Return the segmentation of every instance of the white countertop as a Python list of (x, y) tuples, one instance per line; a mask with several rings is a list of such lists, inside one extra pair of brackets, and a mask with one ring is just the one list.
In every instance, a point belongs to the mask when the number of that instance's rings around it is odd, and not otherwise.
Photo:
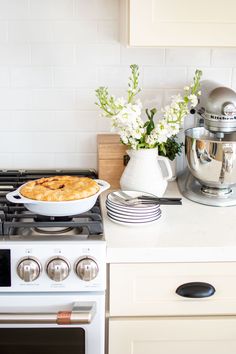
[(178, 196), (182, 197), (183, 206), (161, 206), (162, 214), (161, 218), (152, 224), (143, 226), (127, 226), (119, 225), (109, 220), (106, 214), (105, 201), (106, 196), (104, 193), (101, 199), (104, 219), (104, 231), (107, 244), (107, 263), (153, 262), (197, 262), (232, 261), (236, 261), (236, 207), (214, 207), (202, 205), (191, 201), (181, 196), (176, 182), (170, 182), (165, 196)]

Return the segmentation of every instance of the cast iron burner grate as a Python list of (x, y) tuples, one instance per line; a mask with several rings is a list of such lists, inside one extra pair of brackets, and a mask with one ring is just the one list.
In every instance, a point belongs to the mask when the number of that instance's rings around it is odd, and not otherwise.
[(48, 235), (53, 236), (76, 236), (82, 234), (89, 238), (100, 235), (102, 238), (103, 232), (103, 227), (99, 199), (92, 209), (85, 213), (76, 215), (72, 217), (50, 217), (34, 214), (27, 210), (22, 204), (14, 205), (7, 201), (5, 196), (8, 192), (12, 191), (28, 181), (44, 177), (58, 175), (72, 175), (84, 177), (97, 178), (95, 171), (91, 170), (62, 170), (26, 171), (21, 170), (17, 171), (0, 171), (0, 234), (6, 236), (16, 235), (27, 236), (40, 236), (44, 237)]

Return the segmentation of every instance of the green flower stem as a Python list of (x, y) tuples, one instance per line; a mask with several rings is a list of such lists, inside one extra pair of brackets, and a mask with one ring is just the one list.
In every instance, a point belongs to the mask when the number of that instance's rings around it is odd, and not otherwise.
[(138, 65), (134, 64), (132, 64), (131, 66), (130, 64), (131, 72), (131, 77), (129, 78), (128, 87), (128, 100), (127, 98), (128, 103), (132, 103), (133, 99), (141, 90), (138, 86), (139, 78), (139, 69)]
[(196, 70), (195, 73), (193, 81), (193, 85), (191, 89), (191, 94), (196, 94), (199, 90), (200, 84), (200, 80), (202, 75), (202, 71), (200, 70)]
[(114, 99), (113, 97), (108, 95), (108, 89), (105, 87), (100, 87), (95, 91), (99, 102), (96, 102), (96, 105), (100, 108), (105, 112), (107, 116), (113, 116), (117, 114), (119, 110), (119, 109), (115, 104)]

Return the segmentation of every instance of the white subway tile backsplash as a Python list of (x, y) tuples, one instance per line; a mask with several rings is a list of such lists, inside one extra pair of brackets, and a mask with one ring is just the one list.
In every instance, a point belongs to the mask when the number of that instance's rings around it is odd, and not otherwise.
[(46, 87), (44, 88), (52, 87), (53, 74), (52, 69), (51, 67), (40, 67), (34, 66), (36, 67), (15, 67), (11, 69), (11, 86), (13, 87), (34, 88), (41, 88)]
[(76, 63), (80, 66), (82, 66), (86, 64), (95, 65), (116, 65), (120, 64), (120, 46), (117, 42), (117, 44), (105, 44), (97, 45), (99, 44), (91, 45), (78, 45), (76, 48)]
[(76, 152), (83, 153), (96, 153), (97, 151), (96, 143), (97, 141), (96, 137), (96, 133), (77, 133), (76, 136)]
[(100, 67), (98, 70), (98, 82), (99, 86), (104, 86), (114, 88), (122, 88), (124, 89), (124, 93), (126, 93), (128, 82), (128, 78), (130, 75), (130, 69), (126, 66), (109, 66), (105, 67)]
[(14, 169), (13, 160), (13, 154), (5, 153), (0, 153), (0, 167), (1, 171), (3, 169)]
[(78, 110), (94, 110), (96, 107), (95, 102), (97, 101), (95, 93), (95, 86), (94, 89), (80, 89), (76, 90), (75, 97), (75, 109)]
[[(97, 13), (96, 18), (109, 19), (117, 19), (119, 18), (120, 0), (96, 0), (96, 9)], [(81, 0), (79, 1), (84, 1), (82, 0)]]
[(165, 60), (166, 65), (173, 66), (191, 66), (195, 65), (199, 66), (197, 67), (210, 65), (211, 53), (211, 52), (210, 48), (167, 48), (166, 51), (166, 62)]
[(54, 153), (50, 153), (46, 152), (48, 153), (17, 153), (13, 154), (12, 163), (12, 168), (17, 169), (50, 169), (54, 168)]
[(160, 110), (163, 105), (163, 90), (157, 89), (158, 90), (143, 89), (139, 95), (143, 105), (143, 108), (149, 108), (147, 109), (157, 108), (159, 113)]
[(96, 21), (90, 21), (72, 20), (70, 21), (54, 21), (52, 25), (53, 27), (53, 42), (78, 43), (85, 43), (83, 44), (92, 43), (96, 43), (98, 34), (98, 25)]
[(57, 87), (73, 87), (78, 88), (95, 87), (97, 84), (97, 69), (96, 67), (84, 66), (71, 66), (67, 67), (55, 67), (54, 72), (54, 86)]
[(32, 92), (31, 90), (23, 89), (5, 88), (1, 88), (0, 91), (0, 110), (9, 110), (7, 111), (16, 110), (27, 110), (32, 109)]
[(232, 87), (236, 92), (236, 68), (233, 69), (232, 82)]
[(64, 111), (56, 111), (54, 114), (54, 129), (55, 131), (59, 131), (84, 132), (94, 132), (98, 129), (96, 125), (98, 113), (95, 111), (83, 111), (79, 110), (81, 111), (68, 112), (68, 111), (62, 112)]
[(33, 109), (38, 110), (74, 110), (75, 108), (75, 94), (74, 90), (58, 89), (43, 89), (39, 90), (32, 90), (32, 105)]
[(71, 133), (64, 133), (58, 132), (54, 133), (44, 132), (4, 132), (4, 134), (0, 132), (0, 151), (6, 153), (28, 153), (51, 153), (58, 152), (65, 153), (76, 152), (76, 141), (75, 134)]
[(101, 19), (118, 19), (119, 15), (119, 0), (86, 0), (88, 1), (80, 0), (75, 0), (75, 13), (76, 17), (80, 18)]
[(118, 21), (114, 21), (108, 20), (106, 21), (99, 21), (98, 24), (98, 32), (97, 39), (99, 43), (118, 43), (119, 41), (119, 23)]
[(92, 168), (97, 169), (97, 154), (95, 153), (76, 153), (64, 154), (56, 153), (55, 156), (54, 168), (64, 169), (68, 169), (72, 168), (77, 169), (83, 169)]
[(52, 20), (57, 19), (61, 19), (72, 18), (73, 16), (73, 0), (29, 0), (30, 14), (31, 18), (38, 19), (50, 19)]
[(8, 129), (16, 132), (20, 131), (25, 132), (36, 132), (43, 131), (49, 132), (47, 131), (53, 132), (56, 130), (54, 112), (50, 111), (43, 111), (31, 110), (27, 111), (21, 110), (23, 111), (13, 111), (11, 114), (11, 125)]
[(133, 64), (144, 65), (149, 66), (147, 65), (158, 66), (164, 66), (165, 50), (164, 48), (143, 48), (145, 47), (137, 48), (129, 48), (122, 46), (121, 47), (121, 63), (124, 64), (128, 65)]
[(75, 14), (76, 18), (83, 19), (95, 19), (97, 18), (96, 5), (96, 0), (90, 0), (86, 1), (80, 0), (74, 0), (75, 4)]
[(218, 66), (229, 67), (236, 66), (236, 48), (214, 48), (212, 51), (212, 66), (213, 66), (220, 67)]
[[(200, 69), (202, 70), (203, 74), (202, 76), (202, 80), (212, 80), (218, 82), (227, 86), (231, 86), (232, 73), (232, 69), (230, 68), (224, 68), (208, 67), (210, 68), (201, 67)], [(189, 68), (188, 71), (188, 82), (191, 82), (195, 72), (196, 68)]]
[(30, 64), (30, 53), (29, 46), (26, 44), (0, 44), (0, 65), (28, 65)]
[(112, 130), (111, 126), (111, 122), (109, 118), (100, 116), (98, 111), (97, 113), (97, 117), (96, 121), (97, 121), (96, 125), (97, 129), (97, 132), (101, 133), (104, 132), (111, 132)]
[(76, 150), (76, 138), (74, 133), (64, 132), (63, 133), (59, 132), (56, 132), (52, 134), (51, 133), (47, 133), (37, 134), (34, 141), (39, 146), (35, 147), (35, 151), (42, 152), (55, 152), (68, 153), (77, 151)]
[(0, 111), (0, 124), (1, 128), (0, 131), (12, 131), (13, 124), (12, 123), (12, 113), (11, 111), (3, 110), (5, 111)]
[(33, 65), (70, 65), (74, 64), (74, 45), (72, 44), (37, 44), (33, 44), (35, 43), (31, 44), (31, 61)]
[[(15, 140), (14, 142), (15, 135), (14, 137), (14, 132), (10, 132), (0, 131), (0, 148), (1, 154), (11, 154), (12, 152), (17, 151), (16, 149)], [(2, 115), (1, 113), (0, 111), (0, 115)]]
[(24, 43), (33, 42), (35, 43), (39, 42), (44, 43), (52, 42), (52, 23), (49, 21), (27, 21), (9, 21), (8, 28), (8, 37), (10, 43)]
[(190, 83), (197, 67), (203, 70), (203, 79), (210, 79), (232, 87), (236, 90), (236, 48), (127, 48), (120, 43), (119, 32), (120, 23), (119, 16), (119, 0), (0, 0), (0, 119), (1, 123), (0, 136), (0, 168), (97, 168), (97, 152), (96, 139), (97, 133), (111, 131), (110, 119), (100, 117), (100, 112), (95, 103), (97, 99), (94, 91), (99, 85), (108, 86), (110, 94), (126, 97), (128, 78), (130, 74), (130, 64), (137, 63), (140, 67), (140, 84), (142, 91), (138, 96), (143, 102), (143, 118), (145, 119), (145, 108), (157, 108), (160, 117), (162, 107), (169, 103), (172, 95), (182, 92), (184, 86)]
[(10, 72), (8, 67), (0, 67), (0, 88), (7, 87), (11, 86), (10, 85)]
[(6, 43), (8, 39), (8, 23), (5, 21), (0, 21), (0, 43)]
[(145, 88), (157, 88), (161, 89), (170, 88), (178, 88), (184, 86), (186, 83), (187, 76), (187, 72), (186, 68), (172, 67), (174, 68), (166, 67), (144, 67), (143, 70), (144, 71), (143, 86)]
[(0, 0), (0, 19), (25, 19), (29, 18), (29, 13), (28, 0)]

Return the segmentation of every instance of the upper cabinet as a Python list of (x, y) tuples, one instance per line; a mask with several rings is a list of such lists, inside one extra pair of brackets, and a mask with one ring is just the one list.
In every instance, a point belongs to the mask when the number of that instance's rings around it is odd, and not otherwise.
[(204, 46), (231, 47), (236, 46), (236, 0), (230, 0), (218, 1), (212, 0), (121, 0), (122, 5), (121, 22), (122, 37), (127, 45), (132, 46)]

